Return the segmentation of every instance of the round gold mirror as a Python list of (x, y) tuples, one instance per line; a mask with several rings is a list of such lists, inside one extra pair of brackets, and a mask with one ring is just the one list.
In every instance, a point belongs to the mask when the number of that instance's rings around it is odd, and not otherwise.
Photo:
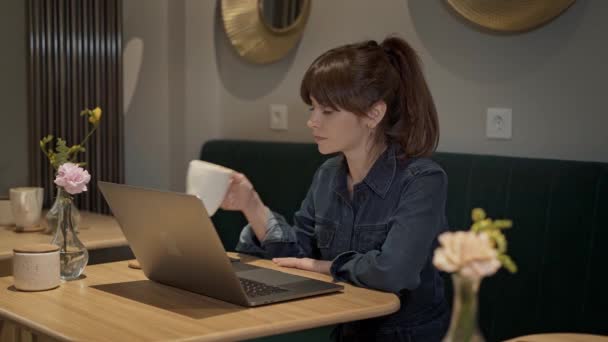
[(259, 15), (267, 28), (276, 33), (281, 33), (290, 30), (296, 23), (302, 12), (304, 1), (302, 0), (258, 0)]
[(446, 0), (450, 7), (462, 16), (471, 22), (487, 29), (503, 32), (519, 32), (528, 31), (538, 27), (550, 21), (558, 16), (574, 3), (576, 0), (511, 0), (507, 1), (503, 0)]
[(221, 10), (224, 27), (231, 43), (239, 55), (250, 62), (262, 64), (274, 62), (286, 55), (297, 43), (301, 36), (306, 24), (310, 11), (310, 0), (221, 0)]

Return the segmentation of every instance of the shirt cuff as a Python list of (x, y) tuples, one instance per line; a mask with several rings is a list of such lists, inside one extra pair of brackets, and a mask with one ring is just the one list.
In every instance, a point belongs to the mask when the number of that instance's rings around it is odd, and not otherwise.
[(241, 232), (238, 243), (236, 247), (236, 251), (261, 257), (265, 257), (266, 253), (265, 245), (276, 243), (289, 241), (289, 234), (285, 232), (280, 222), (281, 215), (276, 215), (271, 211), (269, 211), (266, 223), (266, 234), (263, 240), (259, 241), (250, 224), (246, 225)]
[(261, 242), (262, 247), (263, 246), (270, 243), (282, 242), (286, 242), (286, 235), (278, 219), (272, 211), (269, 211), (268, 217), (266, 223), (266, 234), (264, 238)]
[(338, 255), (332, 262), (330, 269), (330, 273), (335, 281), (341, 281), (348, 282), (346, 275), (349, 273), (343, 269), (344, 265), (348, 262), (352, 260), (358, 253), (354, 251), (348, 251)]

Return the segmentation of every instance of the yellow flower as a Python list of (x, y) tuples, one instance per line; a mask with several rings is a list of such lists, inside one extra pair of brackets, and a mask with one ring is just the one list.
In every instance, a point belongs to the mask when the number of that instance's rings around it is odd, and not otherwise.
[(472, 218), (473, 222), (477, 222), (485, 219), (486, 218), (486, 214), (484, 210), (480, 208), (474, 208), (472, 211)]
[(102, 110), (98, 107), (96, 107), (96, 108), (90, 111), (89, 123), (96, 124), (100, 121), (102, 114)]

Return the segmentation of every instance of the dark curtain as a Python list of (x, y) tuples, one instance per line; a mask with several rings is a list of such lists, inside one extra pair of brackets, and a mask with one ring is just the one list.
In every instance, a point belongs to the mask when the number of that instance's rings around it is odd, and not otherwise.
[(28, 0), (27, 6), (28, 30), (28, 104), (30, 179), (31, 183), (45, 188), (45, 207), (51, 204), (55, 196), (54, 171), (39, 147), (38, 141), (48, 134), (64, 138), (70, 145), (80, 143), (91, 126), (80, 114), (81, 109), (99, 107), (104, 111), (99, 128), (86, 145), (87, 151), (80, 154), (78, 160), (88, 163), (85, 167), (92, 176), (87, 192), (76, 196), (76, 204), (81, 209), (98, 212), (107, 213), (108, 209), (97, 188), (96, 180), (123, 182), (124, 170), (122, 83), (122, 9), (120, 0)]

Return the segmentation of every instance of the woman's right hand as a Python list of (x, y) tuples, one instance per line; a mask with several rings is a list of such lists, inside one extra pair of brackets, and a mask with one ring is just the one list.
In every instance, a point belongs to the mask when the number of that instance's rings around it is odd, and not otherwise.
[(230, 184), (223, 201), (220, 206), (224, 210), (242, 211), (244, 212), (254, 207), (259, 198), (250, 181), (242, 173), (234, 172), (231, 177)]
[(225, 210), (237, 210), (242, 211), (252, 228), (259, 241), (263, 240), (266, 234), (266, 224), (268, 219), (269, 209), (263, 203), (254, 189), (250, 181), (243, 174), (235, 172), (232, 176), (230, 186), (220, 207)]

